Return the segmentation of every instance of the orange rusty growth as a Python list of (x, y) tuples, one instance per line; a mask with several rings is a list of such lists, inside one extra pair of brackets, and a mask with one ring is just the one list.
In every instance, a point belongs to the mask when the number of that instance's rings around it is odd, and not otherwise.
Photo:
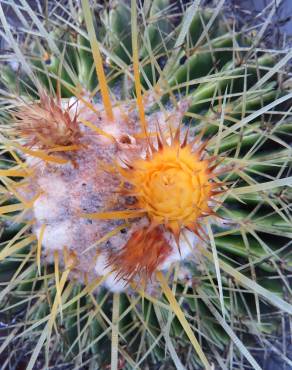
[(159, 226), (154, 228), (144, 227), (135, 231), (127, 242), (122, 248), (122, 249), (114, 253), (111, 253), (108, 260), (109, 264), (117, 274), (117, 279), (124, 279), (130, 281), (136, 276), (146, 280), (151, 277), (153, 273), (162, 262), (168, 257), (171, 252), (171, 248), (163, 235), (163, 228)]

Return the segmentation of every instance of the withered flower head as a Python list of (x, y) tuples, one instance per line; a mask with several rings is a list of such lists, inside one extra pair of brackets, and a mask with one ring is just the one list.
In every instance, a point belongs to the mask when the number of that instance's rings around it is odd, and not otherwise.
[(113, 269), (117, 271), (117, 277), (122, 279), (131, 281), (137, 274), (142, 278), (151, 276), (155, 271), (158, 265), (164, 261), (167, 256), (171, 253), (171, 249), (166, 239), (163, 234), (163, 228), (159, 227), (152, 228), (142, 227), (134, 232), (126, 244), (120, 250), (110, 254), (109, 260), (109, 264)]
[(21, 107), (15, 114), (15, 119), (14, 128), (18, 135), (25, 140), (26, 145), (31, 147), (35, 146), (41, 149), (50, 149), (59, 146), (66, 146), (76, 144), (80, 137), (80, 132), (78, 124), (78, 116), (77, 112), (74, 112), (74, 107), (68, 106), (67, 108), (63, 107), (59, 99), (54, 99), (43, 92), (40, 95), (40, 99), (39, 103), (27, 104)]

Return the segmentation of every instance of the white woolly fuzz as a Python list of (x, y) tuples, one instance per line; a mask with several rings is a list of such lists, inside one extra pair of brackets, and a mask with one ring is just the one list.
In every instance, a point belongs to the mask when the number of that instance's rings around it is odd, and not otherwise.
[(98, 257), (96, 262), (95, 269), (96, 274), (102, 276), (109, 274), (107, 278), (106, 278), (104, 282), (104, 286), (108, 289), (113, 292), (120, 292), (125, 291), (127, 287), (127, 283), (126, 281), (122, 279), (118, 279), (116, 273), (112, 272), (110, 267), (107, 267), (107, 260), (105, 255), (101, 253)]
[(100, 276), (102, 276), (110, 272), (111, 271), (109, 267), (106, 266), (106, 261), (107, 263), (106, 256), (102, 253), (100, 253), (97, 258), (95, 266), (95, 272)]
[(183, 229), (180, 235), (179, 242), (179, 249), (173, 235), (168, 232), (164, 235), (166, 238), (172, 249), (171, 254), (166, 258), (164, 262), (159, 265), (158, 270), (165, 270), (169, 268), (173, 263), (184, 260), (186, 258), (192, 253), (192, 250), (198, 241), (198, 237), (192, 232), (186, 229)]
[(57, 204), (53, 197), (51, 198), (44, 195), (41, 195), (34, 203), (33, 208), (35, 217), (39, 221), (37, 222), (46, 223), (50, 220), (54, 221), (56, 219), (58, 210)]
[(45, 193), (50, 194), (51, 199), (52, 198), (62, 198), (65, 196), (68, 191), (68, 186), (62, 178), (58, 178), (57, 176), (45, 176), (39, 178), (38, 183), (41, 188)]
[(126, 282), (123, 280), (122, 279), (118, 280), (116, 275), (115, 273), (111, 273), (106, 279), (104, 283), (105, 287), (111, 291), (116, 293), (125, 291), (126, 290), (128, 286)]
[[(68, 221), (64, 221), (59, 223), (48, 225), (46, 225), (44, 232), (42, 241), (42, 245), (45, 251), (49, 256), (54, 250), (61, 251), (66, 247), (69, 248), (72, 246), (72, 239), (71, 235), (73, 224)], [(41, 227), (38, 227), (35, 231), (39, 240), (40, 236)]]

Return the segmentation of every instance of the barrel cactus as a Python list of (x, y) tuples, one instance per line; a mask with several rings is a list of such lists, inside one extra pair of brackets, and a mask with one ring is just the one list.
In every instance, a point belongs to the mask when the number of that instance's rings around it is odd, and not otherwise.
[[(9, 5), (21, 23), (20, 34), (13, 32), (0, 2), (0, 16), (9, 52), (2, 57), (1, 161), (0, 328), (0, 358), (3, 369), (14, 368), (20, 363), (28, 369), (48, 368), (89, 369), (214, 369), (261, 368), (254, 348), (273, 348), (274, 337), (292, 312), (289, 280), (292, 264), (289, 240), (292, 234), (290, 209), (291, 193), (291, 97), (287, 69), (290, 53), (285, 54), (266, 49), (260, 43), (265, 26), (256, 31), (236, 32), (222, 10), (222, 2), (214, 9), (201, 8), (198, 0), (187, 6), (169, 0), (137, 1), (109, 1), (100, 6), (85, 0), (47, 8), (47, 16), (43, 17), (24, 0)], [(269, 9), (271, 17), (275, 9), (272, 5)]]

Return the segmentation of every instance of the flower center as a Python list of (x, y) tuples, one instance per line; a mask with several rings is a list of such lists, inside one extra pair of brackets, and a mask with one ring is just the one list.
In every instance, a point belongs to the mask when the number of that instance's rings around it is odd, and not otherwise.
[(165, 170), (153, 172), (149, 177), (149, 182), (148, 186), (144, 188), (144, 203), (146, 198), (150, 199), (149, 205), (152, 206), (154, 213), (157, 209), (157, 214), (161, 214), (163, 216), (166, 212), (171, 217), (170, 213), (172, 213), (174, 217), (179, 217), (180, 212), (189, 205), (189, 200), (193, 197), (192, 178), (190, 175), (179, 168), (169, 168)]
[(162, 224), (177, 234), (181, 228), (191, 226), (195, 223), (197, 219), (209, 210), (208, 201), (211, 197), (211, 188), (212, 184), (209, 182), (208, 165), (208, 161), (200, 159), (199, 153), (193, 153), (189, 146), (182, 148), (178, 146), (167, 146), (161, 150), (153, 153), (152, 158), (145, 160), (140, 159), (133, 163), (133, 170), (127, 180), (134, 186), (134, 192), (138, 202), (139, 208), (144, 209), (147, 213), (151, 221), (155, 224)]

